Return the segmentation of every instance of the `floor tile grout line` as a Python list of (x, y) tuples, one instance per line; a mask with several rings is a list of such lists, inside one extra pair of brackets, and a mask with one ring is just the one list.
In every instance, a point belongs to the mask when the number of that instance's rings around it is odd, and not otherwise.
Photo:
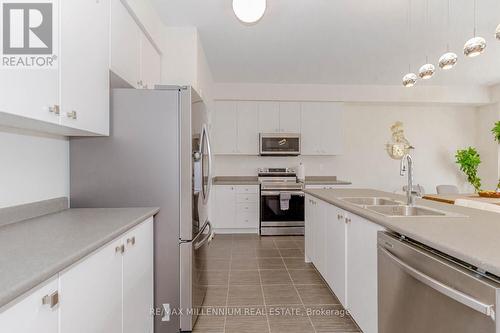
[[(288, 274), (296, 293), (297, 293), (304, 309), (305, 311), (305, 305), (303, 301), (302, 297), (299, 292), (292, 278), (287, 266), (286, 265), (284, 260), (282, 256), (282, 260), (285, 265), (285, 268)], [(306, 314), (313, 330), (315, 332), (313, 333), (317, 333), (316, 330), (316, 329), (310, 317), (306, 311)], [(281, 255), (281, 252), (280, 253)]]
[(271, 333), (271, 329), (270, 325), (269, 318), (267, 311), (267, 307), (266, 302), (264, 291), (261, 273), (259, 265), (258, 268), (260, 283), (261, 291), (263, 299), (264, 307), (266, 316), (266, 320), (268, 328), (269, 333)]

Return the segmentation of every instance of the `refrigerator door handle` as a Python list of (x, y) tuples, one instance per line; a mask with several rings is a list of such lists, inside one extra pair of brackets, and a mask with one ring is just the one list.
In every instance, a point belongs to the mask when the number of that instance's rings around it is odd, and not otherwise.
[[(212, 154), (210, 141), (208, 127), (205, 123), (202, 128), (201, 139), (200, 152), (202, 167), (202, 175), (201, 180), (202, 184), (202, 188), (203, 204), (207, 204), (209, 199), (212, 187)], [(207, 185), (206, 190), (204, 184), (205, 181), (203, 173), (204, 165), (205, 162), (203, 156), (206, 147), (208, 163), (207, 168), (208, 172), (207, 179)]]
[(200, 233), (201, 235), (207, 227), (209, 228), (207, 233), (206, 234), (206, 235), (201, 241), (197, 242), (193, 240), (193, 244), (194, 250), (197, 250), (206, 244), (210, 242), (213, 237), (214, 232), (212, 226), (212, 225), (208, 219), (207, 222), (206, 221), (205, 226)]

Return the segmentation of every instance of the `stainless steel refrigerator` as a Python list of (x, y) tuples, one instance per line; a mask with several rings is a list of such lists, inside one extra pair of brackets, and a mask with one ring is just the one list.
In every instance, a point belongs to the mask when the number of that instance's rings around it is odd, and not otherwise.
[[(167, 333), (191, 330), (196, 320), (196, 311), (189, 311), (202, 305), (206, 290), (202, 282), (203, 255), (212, 235), (212, 227), (208, 219), (207, 209), (211, 186), (211, 156), (206, 107), (196, 92), (191, 87), (159, 86), (154, 90), (112, 89), (111, 126), (110, 137), (74, 138), (70, 141), (71, 197), (71, 207), (104, 207), (159, 206), (161, 211), (155, 218), (155, 266), (155, 307), (159, 309), (171, 308), (170, 319), (163, 315), (155, 316), (155, 333)], [(182, 308), (184, 315), (177, 315)]]

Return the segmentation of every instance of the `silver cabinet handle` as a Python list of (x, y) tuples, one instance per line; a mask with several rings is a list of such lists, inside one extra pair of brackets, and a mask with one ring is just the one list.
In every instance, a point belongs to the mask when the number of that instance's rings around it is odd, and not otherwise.
[(54, 105), (49, 107), (49, 112), (56, 114), (54, 115), (59, 115), (60, 113), (60, 109), (59, 105)]
[(49, 308), (54, 308), (59, 302), (59, 298), (58, 291), (55, 291), (55, 292), (49, 295), (45, 295), (42, 299), (42, 304), (44, 305), (48, 305), (51, 307)]
[(351, 219), (346, 217), (345, 218), (345, 223), (347, 224), (351, 223)]
[(67, 117), (73, 119), (77, 119), (77, 112), (73, 110), (74, 111), (68, 112), (67, 113)]
[(136, 241), (135, 235), (134, 237), (127, 239), (127, 244), (131, 244), (132, 246), (135, 245)]
[(495, 314), (494, 305), (485, 304), (478, 300), (464, 293), (450, 287), (410, 266), (395, 256), (387, 250), (379, 246), (379, 250), (390, 259), (405, 272), (417, 280), (438, 292), (466, 306), (492, 318), (494, 320)]
[(119, 253), (123, 254), (125, 251), (125, 246), (123, 245), (119, 245), (121, 246), (116, 246), (115, 249), (115, 253)]

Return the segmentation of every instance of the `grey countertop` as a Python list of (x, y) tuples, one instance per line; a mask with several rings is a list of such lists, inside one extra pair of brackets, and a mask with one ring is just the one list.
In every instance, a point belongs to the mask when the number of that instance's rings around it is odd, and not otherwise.
[[(213, 181), (214, 185), (257, 185), (259, 184), (257, 176), (219, 176), (215, 177)], [(307, 185), (350, 185), (351, 183), (347, 181), (338, 180), (336, 176), (306, 176), (305, 183)]]
[(417, 205), (463, 215), (455, 217), (386, 217), (339, 199), (343, 197), (371, 197), (375, 196), (391, 198), (404, 201), (404, 196), (386, 192), (368, 189), (334, 189), (330, 190), (305, 190), (306, 193), (374, 222), (392, 231), (399, 233), (456, 258), (485, 270), (500, 277), (500, 215), (496, 213), (452, 205), (417, 198)]
[(0, 227), (0, 308), (39, 284), (47, 280), (77, 261), (114, 239), (158, 212), (159, 208), (123, 208), (103, 209), (81, 208), (83, 209), (68, 209), (53, 213), (10, 224)]

